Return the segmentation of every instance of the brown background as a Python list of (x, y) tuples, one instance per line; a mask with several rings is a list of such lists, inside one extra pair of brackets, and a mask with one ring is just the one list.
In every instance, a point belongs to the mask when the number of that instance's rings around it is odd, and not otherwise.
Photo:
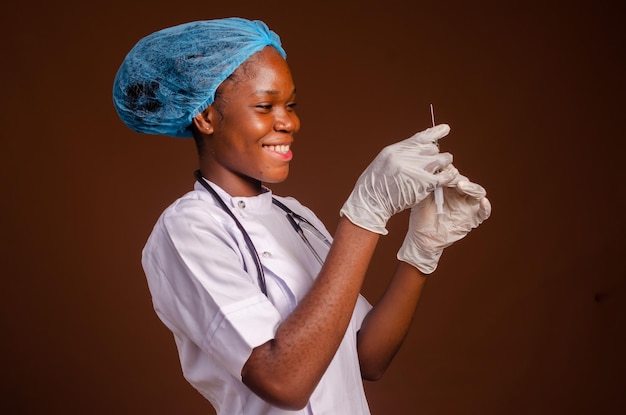
[[(9, 2), (1, 8), (2, 69), (1, 106), (2, 281), (1, 322), (2, 390), (1, 414), (211, 414), (213, 409), (182, 379), (172, 337), (154, 315), (139, 259), (146, 238), (161, 209), (192, 186), (195, 157), (193, 142), (134, 134), (118, 121), (110, 100), (112, 79), (125, 54), (139, 38), (160, 28), (197, 19), (236, 16), (264, 19), (283, 39), (299, 92), (299, 113), (304, 124), (296, 142), (290, 180), (273, 188), (278, 194), (291, 194), (313, 208), (333, 231), (339, 208), (360, 172), (383, 145), (402, 139), (430, 125), (429, 104), (434, 103), (437, 121), (451, 124), (452, 134), (442, 142), (462, 172), (486, 187), (494, 208), (492, 218), (477, 231), (445, 252), (439, 270), (430, 278), (407, 342), (383, 380), (366, 384), (373, 414), (617, 414), (626, 411), (626, 288), (623, 261), (624, 174), (622, 157), (624, 97), (624, 13), (617, 1), (541, 2), (411, 2), (407, 1), (347, 2), (324, 0), (301, 6), (293, 2), (117, 1), (100, 2)], [(397, 216), (390, 223), (391, 234), (381, 241), (363, 292), (373, 302), (382, 291), (405, 231), (407, 215)]]

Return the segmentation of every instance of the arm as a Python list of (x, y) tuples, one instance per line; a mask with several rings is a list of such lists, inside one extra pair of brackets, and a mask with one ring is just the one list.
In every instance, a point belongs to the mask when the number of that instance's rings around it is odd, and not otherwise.
[[(458, 171), (451, 166), (451, 155), (433, 153), (430, 143), (434, 133), (448, 133), (445, 129), (426, 131), (384, 150), (362, 174), (344, 207), (333, 245), (314, 285), (291, 315), (280, 324), (273, 340), (255, 348), (241, 371), (243, 382), (260, 397), (277, 406), (292, 409), (303, 408), (333, 357), (345, 333), (368, 266), (380, 234), (386, 234), (385, 224), (388, 218), (407, 207), (412, 206), (408, 233), (397, 258), (401, 260), (385, 294), (364, 320), (358, 336), (358, 352), (364, 379), (376, 379), (380, 377), (405, 338), (425, 281), (424, 275), (433, 272), (443, 248), (460, 239), (489, 216), (491, 207), (481, 186), (458, 179)], [(454, 189), (444, 200), (448, 215), (438, 216), (427, 191), (442, 183)]]
[(405, 338), (413, 318), (426, 278), (419, 270), (404, 262), (399, 262), (388, 288), (366, 317), (358, 334), (358, 350), (362, 376), (368, 380), (376, 380), (380, 378), (392, 360)]
[(313, 391), (332, 359), (343, 337), (350, 320), (368, 265), (380, 235), (360, 228), (343, 217), (339, 223), (332, 246), (325, 263), (311, 290), (303, 299), (291, 315), (281, 323), (273, 340), (255, 348), (243, 368), (242, 377), (244, 383), (257, 394), (274, 405), (285, 408), (296, 409), (304, 407)]
[(385, 223), (393, 215), (417, 203), (426, 197), (428, 190), (452, 180), (456, 174), (453, 170), (445, 170), (447, 174), (436, 173), (451, 163), (452, 155), (440, 152), (434, 142), (447, 134), (450, 129), (446, 124), (420, 132), (407, 140), (385, 147), (361, 175), (341, 211), (342, 218), (337, 229), (332, 247), (320, 272), (311, 289), (292, 313), (278, 326), (274, 339), (253, 349), (241, 372), (243, 382), (260, 397), (272, 404), (283, 408), (296, 409), (304, 407), (339, 347), (351, 318), (369, 263), (380, 234), (386, 234)]
[(433, 197), (428, 197), (411, 209), (409, 229), (398, 255), (400, 262), (387, 290), (365, 319), (359, 332), (358, 341), (359, 358), (363, 379), (375, 380), (381, 377), (405, 338), (426, 279), (425, 275), (434, 271), (444, 248), (461, 239), (489, 217), (491, 209), (485, 190), (481, 186), (470, 182), (465, 176), (458, 176), (454, 181), (448, 184), (444, 214), (438, 214)]

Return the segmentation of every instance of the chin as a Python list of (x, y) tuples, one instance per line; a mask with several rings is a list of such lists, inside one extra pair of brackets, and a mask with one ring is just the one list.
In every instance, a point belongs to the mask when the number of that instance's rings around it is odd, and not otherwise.
[(288, 178), (289, 173), (289, 169), (288, 167), (277, 171), (271, 172), (271, 174), (264, 174), (261, 180), (261, 181), (265, 183), (272, 184), (280, 183), (284, 181)]
[(285, 177), (277, 178), (270, 178), (262, 181), (265, 183), (272, 184), (276, 184), (284, 182), (287, 178), (287, 176), (283, 176)]

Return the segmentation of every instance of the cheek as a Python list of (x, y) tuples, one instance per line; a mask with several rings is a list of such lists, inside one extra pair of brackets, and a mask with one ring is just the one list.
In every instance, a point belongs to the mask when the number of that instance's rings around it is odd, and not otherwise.
[(247, 123), (250, 134), (256, 136), (260, 138), (268, 133), (272, 130), (272, 122), (269, 118), (259, 118), (261, 117), (250, 120), (251, 121)]

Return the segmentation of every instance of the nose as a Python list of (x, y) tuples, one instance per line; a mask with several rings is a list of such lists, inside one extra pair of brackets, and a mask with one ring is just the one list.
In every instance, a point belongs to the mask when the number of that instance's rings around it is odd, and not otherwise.
[(276, 113), (276, 119), (274, 123), (274, 129), (277, 131), (289, 133), (294, 133), (299, 130), (300, 122), (298, 117), (293, 109), (284, 109)]

